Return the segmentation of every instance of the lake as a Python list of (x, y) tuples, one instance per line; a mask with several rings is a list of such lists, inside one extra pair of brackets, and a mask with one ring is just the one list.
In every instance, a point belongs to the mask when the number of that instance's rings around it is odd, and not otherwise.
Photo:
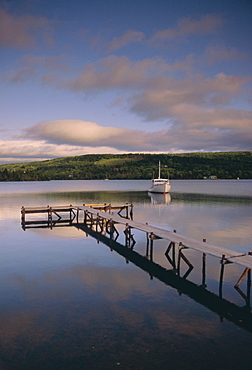
[[(172, 267), (165, 255), (168, 244), (166, 240), (154, 240), (153, 263), (146, 256), (146, 236), (144, 232), (133, 230), (136, 243), (132, 251), (124, 246), (125, 241), (122, 227), (118, 226), (120, 236), (116, 242), (98, 240), (74, 226), (22, 229), (20, 213), (21, 206), (78, 205), (93, 203), (110, 203), (118, 205), (128, 202), (134, 204), (134, 220), (172, 230), (176, 229), (179, 234), (201, 241), (205, 238), (209, 244), (221, 246), (243, 253), (252, 251), (251, 231), (252, 211), (252, 180), (173, 180), (170, 195), (150, 196), (146, 190), (151, 182), (144, 180), (83, 180), (76, 181), (65, 181), (0, 183), (0, 295), (1, 299), (0, 316), (0, 369), (176, 369), (250, 369), (252, 358), (252, 320), (250, 296), (246, 277), (240, 285), (240, 292), (233, 288), (245, 268), (235, 264), (225, 265), (223, 284), (220, 291), (220, 260), (207, 255), (205, 278), (203, 288), (202, 257), (200, 253), (189, 249), (183, 252), (194, 267), (186, 279), (180, 278), (171, 271)], [(181, 261), (181, 275), (187, 272), (187, 264)]]

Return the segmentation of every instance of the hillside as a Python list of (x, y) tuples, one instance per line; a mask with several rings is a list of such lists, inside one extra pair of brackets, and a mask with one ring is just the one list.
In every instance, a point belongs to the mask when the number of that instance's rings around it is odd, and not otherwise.
[(213, 176), (224, 179), (231, 179), (235, 178), (248, 179), (252, 179), (252, 152), (221, 152), (217, 153), (197, 153), (175, 154), (127, 154), (115, 155), (111, 154), (91, 155), (86, 155), (53, 159), (51, 160), (32, 162), (8, 164), (4, 164), (0, 165), (0, 181), (27, 181), (81, 179), (149, 179), (153, 177), (153, 174), (157, 175), (158, 161), (160, 160), (163, 166), (162, 176), (167, 176), (169, 172), (170, 179), (201, 179)]

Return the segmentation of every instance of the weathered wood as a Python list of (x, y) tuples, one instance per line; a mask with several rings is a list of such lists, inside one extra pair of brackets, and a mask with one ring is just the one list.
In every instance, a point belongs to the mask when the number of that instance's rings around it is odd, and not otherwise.
[[(224, 298), (221, 298), (216, 294), (207, 290), (196, 284), (175, 274), (173, 270), (168, 270), (148, 258), (149, 253), (142, 255), (130, 248), (125, 248), (125, 246), (99, 233), (97, 233), (86, 225), (82, 223), (79, 226), (83, 231), (100, 241), (110, 249), (115, 251), (120, 255), (125, 258), (127, 263), (129, 261), (139, 267), (149, 275), (151, 279), (155, 278), (173, 288), (181, 294), (184, 294), (220, 316), (221, 318), (233, 323), (252, 333), (252, 315), (250, 309), (244, 309), (244, 307), (240, 307), (235, 304), (230, 302)], [(150, 239), (148, 237), (146, 241), (150, 243)]]
[[(23, 226), (28, 223), (24, 217), (28, 214), (48, 213), (48, 226), (52, 227), (56, 223), (63, 220), (58, 219), (55, 222), (52, 218), (53, 213), (59, 217), (59, 212), (69, 212), (70, 216), (70, 222), (72, 222), (75, 217), (75, 211), (77, 212), (78, 224), (80, 223), (80, 212), (82, 211), (84, 215), (83, 223), (89, 223), (93, 224), (99, 222), (103, 219), (107, 229), (109, 229), (108, 219), (114, 224), (110, 228), (111, 237), (113, 238), (113, 233), (118, 233), (114, 226), (116, 223), (124, 225), (132, 229), (140, 230), (146, 232), (149, 236), (151, 243), (151, 249), (153, 249), (153, 239), (164, 239), (185, 247), (190, 248), (209, 255), (222, 259), (224, 254), (225, 256), (221, 264), (232, 262), (250, 269), (252, 268), (252, 255), (248, 255), (225, 248), (206, 243), (205, 239), (201, 242), (184, 236), (177, 233), (176, 230), (172, 231), (149, 225), (148, 223), (144, 224), (134, 221), (133, 220), (133, 204), (114, 205), (104, 203), (102, 204), (91, 204), (80, 206), (59, 206), (35, 207), (21, 208), (21, 217)], [(110, 215), (108, 218), (108, 213), (112, 210), (119, 210), (119, 215)], [(122, 216), (121, 213), (125, 208), (127, 217), (130, 214), (130, 219)], [(74, 216), (72, 219), (72, 213)]]
[[(184, 246), (215, 257), (222, 259), (224, 254), (225, 255), (223, 263), (232, 262), (251, 269), (252, 267), (252, 256), (225, 248), (209, 244), (204, 241), (201, 242), (181, 235), (176, 232), (167, 230), (146, 224), (144, 224), (131, 220), (125, 220), (118, 216), (113, 214), (113, 221), (117, 223), (125, 225), (127, 223), (129, 227), (146, 232), (150, 235), (152, 242), (154, 238), (158, 238), (165, 239)], [(98, 212), (91, 208), (82, 206), (84, 207), (79, 207), (80, 209), (91, 214), (95, 214)], [(107, 214), (104, 212), (99, 212), (99, 216), (103, 218), (107, 218)]]

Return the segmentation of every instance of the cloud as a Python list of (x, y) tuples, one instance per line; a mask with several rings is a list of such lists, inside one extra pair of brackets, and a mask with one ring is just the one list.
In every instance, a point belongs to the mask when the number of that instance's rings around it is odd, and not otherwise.
[[(62, 120), (46, 122), (41, 122), (27, 129), (25, 136), (33, 140), (43, 140), (52, 144), (80, 146), (93, 148), (104, 147), (126, 152), (152, 152), (163, 151), (167, 152), (211, 150), (250, 150), (252, 119), (252, 112), (232, 107), (233, 99), (242, 97), (251, 79), (245, 76), (227, 75), (223, 73), (219, 73), (212, 77), (190, 74), (180, 79), (174, 79), (173, 74), (173, 65), (166, 64), (163, 59), (146, 59), (135, 63), (125, 57), (110, 56), (86, 67), (83, 72), (74, 79), (67, 81), (63, 81), (61, 86), (75, 91), (106, 90), (112, 90), (121, 89), (128, 93), (124, 99), (128, 103), (129, 111), (144, 118), (147, 122), (157, 122), (161, 120), (166, 123), (167, 129), (148, 132), (141, 130), (120, 128), (120, 121), (117, 127), (105, 127), (93, 122), (78, 120)], [(122, 94), (119, 101), (123, 99)]]
[(126, 57), (125, 56), (119, 57), (112, 55), (86, 66), (83, 70), (75, 79), (67, 80), (60, 82), (59, 80), (59, 86), (76, 91), (94, 90), (120, 89), (139, 88), (148, 79), (150, 75), (157, 75), (161, 71), (168, 67), (162, 59), (156, 58), (145, 59), (137, 62), (133, 62)]
[(185, 98), (191, 100), (191, 95), (202, 101), (201, 95), (212, 94), (234, 94), (240, 91), (243, 86), (251, 81), (251, 78), (244, 76), (227, 75), (221, 72), (212, 77), (207, 78), (201, 74), (193, 75), (192, 70), (193, 59), (192, 55), (188, 56), (184, 61), (176, 61), (172, 64), (167, 63), (163, 58), (152, 58), (140, 60), (135, 62), (124, 56), (119, 57), (112, 55), (88, 65), (74, 77), (62, 79), (53, 70), (48, 82), (59, 88), (69, 89), (73, 91), (82, 91), (87, 93), (92, 91), (99, 92), (110, 90), (124, 90), (129, 92), (134, 90), (136, 94), (140, 93), (151, 94), (156, 93), (160, 95), (169, 93), (175, 97), (179, 94)]
[(109, 44), (108, 50), (111, 52), (119, 49), (131, 43), (134, 43), (142, 41), (144, 38), (145, 37), (143, 32), (128, 30), (120, 37), (114, 38)]
[(16, 70), (10, 71), (5, 72), (1, 77), (4, 80), (13, 83), (20, 83), (25, 82), (28, 80), (34, 80), (32, 79), (36, 78), (36, 72), (33, 67), (23, 67), (21, 68)]
[(53, 80), (57, 88), (66, 88), (75, 91), (82, 91), (87, 92), (94, 91), (98, 92), (103, 90), (114, 89), (123, 89), (128, 90), (132, 89), (137, 90), (146, 88), (156, 83), (156, 80), (164, 81), (164, 78), (168, 78), (174, 72), (178, 72), (185, 71), (191, 68), (191, 59), (190, 55), (185, 61), (179, 61), (172, 64), (166, 63), (164, 59), (158, 57), (154, 58), (149, 58), (137, 61), (132, 61), (125, 56), (118, 57), (114, 55), (111, 55), (88, 65), (84, 67), (82, 71), (74, 78), (62, 79), (62, 78), (57, 81), (57, 75)]
[(89, 147), (75, 145), (47, 143), (43, 140), (35, 139), (37, 140), (30, 140), (25, 139), (21, 140), (0, 140), (0, 162), (4, 163), (11, 162), (18, 162), (31, 161), (46, 160), (52, 158), (60, 157), (75, 156), (87, 154), (106, 153), (114, 153), (116, 154), (121, 152), (112, 147)]
[(249, 83), (251, 79), (249, 77), (226, 75), (222, 72), (211, 78), (205, 78), (201, 74), (178, 80), (165, 76), (161, 79), (157, 78), (145, 89), (137, 93), (129, 99), (130, 109), (133, 112), (143, 117), (147, 120), (152, 121), (162, 119), (170, 120), (177, 116), (176, 109), (179, 106), (184, 105), (188, 107), (192, 106), (202, 112), (202, 108), (207, 109), (207, 107), (211, 107), (214, 102), (220, 105), (228, 106), (232, 98), (240, 96), (245, 85)]
[(98, 125), (97, 123), (79, 120), (56, 120), (58, 121), (41, 122), (31, 127), (26, 129), (26, 137), (33, 139), (45, 140), (50, 143), (87, 146), (94, 147), (112, 147), (118, 150), (130, 151), (133, 150), (152, 150), (153, 148), (150, 141), (150, 136), (143, 131), (137, 130), (126, 129), (118, 127), (106, 127)]
[(223, 73), (218, 73), (212, 78), (207, 78), (201, 81), (199, 86), (203, 91), (213, 93), (225, 92), (226, 93), (234, 94), (238, 93), (245, 84), (250, 82), (251, 81), (251, 77), (242, 76), (228, 75), (227, 75)]
[(78, 120), (62, 120), (41, 122), (26, 129), (24, 135), (17, 140), (0, 140), (0, 163), (44, 160), (51, 158), (83, 155), (85, 154), (141, 152), (149, 153), (166, 152), (170, 153), (200, 151), (228, 151), (251, 150), (252, 134), (252, 112), (227, 108), (203, 109), (196, 105), (180, 103), (170, 107), (170, 114), (171, 118), (167, 129), (148, 132), (141, 130), (128, 129), (116, 127), (105, 127), (93, 122)]
[(204, 110), (200, 111), (198, 107), (195, 107), (181, 104), (174, 107), (172, 113), (174, 118), (168, 129), (149, 132), (141, 130), (127, 129), (115, 127), (107, 127), (101, 126), (96, 123), (78, 120), (62, 120), (46, 122), (41, 122), (33, 126), (26, 129), (26, 136), (32, 140), (38, 140), (57, 145), (63, 145), (90, 148), (95, 152), (95, 148), (112, 148), (115, 150), (123, 152), (173, 152), (183, 151), (239, 150), (250, 150), (252, 135), (252, 112), (222, 109)]
[(219, 46), (213, 46), (207, 47), (207, 48), (203, 56), (203, 59), (204, 63), (212, 64), (218, 62), (233, 60), (244, 60), (248, 58), (246, 54), (241, 52), (237, 49), (233, 47), (229, 47), (221, 46), (217, 45)]
[(238, 110), (230, 108), (199, 109), (198, 106), (184, 104), (180, 104), (172, 108), (172, 113), (176, 118), (172, 127), (170, 130), (170, 134), (173, 138), (175, 143), (180, 144), (186, 150), (192, 148), (192, 146), (203, 149), (205, 151), (222, 150), (226, 151), (233, 150), (251, 150), (252, 134), (252, 111)]
[(164, 42), (181, 39), (186, 39), (191, 36), (198, 36), (216, 34), (223, 25), (224, 21), (220, 15), (214, 14), (207, 15), (203, 15), (198, 19), (184, 18), (180, 20), (174, 28), (169, 28), (155, 33), (150, 40), (150, 42)]
[(73, 58), (71, 58), (62, 53), (61, 54), (52, 56), (41, 56), (32, 54), (28, 54), (23, 58), (22, 63), (25, 65), (31, 66), (42, 67), (48, 70), (61, 70), (65, 72), (68, 72), (70, 67), (69, 66), (69, 62), (71, 62)]
[(0, 8), (0, 45), (4, 47), (20, 48), (33, 47), (36, 45), (36, 35), (38, 30), (46, 42), (51, 42), (49, 35), (49, 23), (47, 19), (43, 17), (37, 17), (30, 15), (15, 15), (7, 12), (4, 8)]
[(25, 82), (29, 80), (33, 80), (42, 75), (41, 79), (43, 83), (47, 83), (54, 81), (55, 77), (50, 80), (48, 76), (57, 76), (57, 80), (61, 79), (60, 72), (68, 73), (69, 69), (69, 63), (71, 59), (64, 54), (57, 55), (53, 56), (41, 56), (30, 54), (26, 54), (21, 60), (17, 62), (20, 68), (12, 70), (6, 71), (1, 77), (3, 80), (14, 83), (18, 82)]

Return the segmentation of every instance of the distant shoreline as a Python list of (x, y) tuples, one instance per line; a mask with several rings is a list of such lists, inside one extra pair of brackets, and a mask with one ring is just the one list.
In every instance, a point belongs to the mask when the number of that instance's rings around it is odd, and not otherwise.
[(114, 154), (86, 155), (71, 157), (65, 157), (42, 161), (33, 162), (0, 164), (0, 181), (38, 181), (61, 180), (133, 180), (150, 179), (157, 175), (157, 167), (159, 160), (162, 166), (161, 171), (163, 177), (167, 177), (178, 180), (237, 179), (252, 179), (252, 151), (244, 152), (190, 153), (176, 154), (122, 154), (118, 155)]

